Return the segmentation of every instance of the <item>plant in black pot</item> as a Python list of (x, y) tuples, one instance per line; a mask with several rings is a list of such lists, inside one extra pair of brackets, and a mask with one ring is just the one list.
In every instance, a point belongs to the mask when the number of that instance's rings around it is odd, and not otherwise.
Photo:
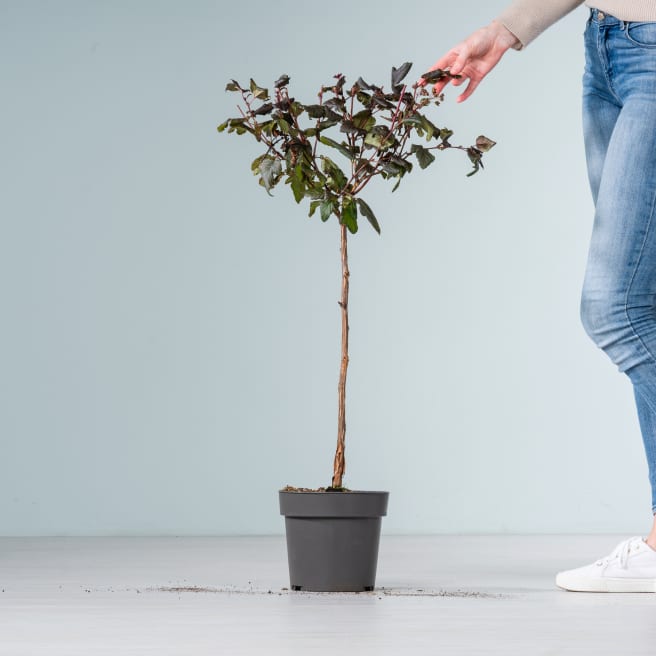
[(324, 223), (335, 217), (341, 233), (341, 310), (342, 344), (338, 391), (338, 416), (337, 441), (331, 484), (315, 489), (287, 486), (279, 491), (280, 513), (285, 516), (290, 585), (292, 590), (333, 591), (362, 591), (374, 589), (382, 515), (386, 515), (389, 492), (352, 490), (344, 487), (346, 419), (345, 406), (349, 332), (348, 303), (350, 277), (347, 254), (347, 235), (358, 232), (359, 220), (363, 216), (378, 234), (382, 231), (375, 213), (361, 195), (374, 177), (396, 181), (392, 191), (396, 191), (402, 178), (418, 166), (425, 170), (435, 159), (435, 151), (462, 149), (473, 165), (472, 175), (482, 167), (482, 155), (496, 143), (481, 135), (468, 147), (451, 145), (452, 130), (436, 126), (425, 114), (426, 109), (440, 104), (444, 96), (428, 90), (429, 85), (452, 75), (446, 70), (436, 69), (424, 74), (420, 83), (409, 85), (403, 82), (412, 66), (409, 62), (392, 69), (390, 91), (359, 78), (350, 86), (342, 74), (336, 74), (331, 82), (320, 87), (317, 103), (305, 104), (289, 95), (289, 77), (283, 74), (273, 85), (272, 93), (252, 80), (245, 86), (232, 79), (225, 90), (241, 94), (240, 115), (218, 125), (218, 132), (252, 135), (264, 150), (251, 164), (251, 169), (268, 194), (281, 182), (288, 184), (296, 202), (309, 201), (309, 216), (318, 215)]

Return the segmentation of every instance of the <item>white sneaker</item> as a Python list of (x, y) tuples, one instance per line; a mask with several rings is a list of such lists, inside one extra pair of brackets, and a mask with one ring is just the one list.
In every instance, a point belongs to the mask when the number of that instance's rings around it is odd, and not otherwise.
[(641, 536), (634, 536), (619, 543), (611, 554), (589, 565), (556, 573), (556, 585), (564, 590), (587, 592), (656, 592), (656, 551), (649, 546)]

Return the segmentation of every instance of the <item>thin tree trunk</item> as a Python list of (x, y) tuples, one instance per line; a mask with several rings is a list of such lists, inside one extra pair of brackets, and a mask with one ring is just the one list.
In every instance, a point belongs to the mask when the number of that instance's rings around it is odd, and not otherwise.
[(345, 410), (345, 398), (347, 369), (349, 361), (348, 350), (348, 333), (349, 329), (348, 316), (349, 273), (347, 255), (347, 229), (345, 225), (341, 225), (342, 295), (341, 299), (338, 303), (342, 309), (342, 352), (338, 392), (338, 423), (337, 446), (334, 462), (334, 472), (332, 480), (332, 487), (342, 487), (342, 478), (345, 472), (345, 435), (346, 431)]

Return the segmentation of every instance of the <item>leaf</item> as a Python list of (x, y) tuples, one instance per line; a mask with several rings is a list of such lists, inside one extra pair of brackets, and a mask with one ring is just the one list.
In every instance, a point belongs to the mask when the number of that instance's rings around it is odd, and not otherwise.
[(353, 161), (355, 154), (345, 145), (337, 142), (323, 135), (318, 138), (323, 144), (336, 149), (342, 154), (349, 159)]
[(405, 173), (405, 169), (397, 164), (389, 161), (382, 163), (381, 170), (389, 176), (392, 177)]
[(426, 140), (429, 141), (436, 133), (438, 137), (440, 133), (439, 127), (438, 129), (429, 119), (424, 116), (421, 116), (422, 126), (426, 133)]
[(422, 117), (416, 114), (407, 117), (402, 120), (402, 124), (410, 125), (415, 128), (422, 128)]
[(340, 131), (347, 134), (353, 134), (357, 135), (362, 134), (366, 134), (366, 131), (359, 128), (350, 120), (346, 119), (341, 122)]
[(340, 223), (346, 226), (349, 231), (354, 235), (358, 229), (357, 220), (357, 206), (352, 197), (344, 197), (342, 204), (342, 210)]
[(329, 158), (321, 155), (323, 170), (326, 174), (328, 178), (328, 184), (333, 187), (336, 191), (340, 191), (347, 185), (347, 178), (343, 171)]
[(444, 128), (440, 130), (439, 138), (443, 141), (441, 142), (448, 145), (448, 139), (453, 135), (453, 131), (447, 128)]
[(229, 119), (217, 127), (218, 132), (223, 132), (226, 128), (229, 133), (235, 132), (239, 135), (243, 134), (247, 132), (254, 134), (253, 129), (246, 123), (246, 119), (242, 118), (233, 118)]
[(288, 135), (290, 132), (290, 123), (288, 122), (283, 118), (279, 118), (275, 121), (280, 130), (283, 134)]
[(378, 88), (371, 85), (364, 81), (362, 77), (359, 77), (356, 81), (355, 83), (359, 88), (363, 90), (367, 90), (367, 91), (376, 89)]
[(361, 198), (357, 198), (357, 202), (360, 208), (361, 214), (365, 216), (378, 234), (381, 234), (381, 230), (378, 222), (372, 210), (368, 204)]
[(375, 169), (372, 165), (368, 159), (360, 158), (355, 161), (355, 170), (358, 175), (369, 174), (373, 173)]
[(491, 140), (483, 135), (480, 135), (476, 140), (476, 148), (483, 152), (488, 152), (497, 142)]
[(273, 108), (273, 104), (271, 103), (264, 103), (257, 109), (252, 111), (253, 115), (266, 115), (272, 112)]
[(384, 109), (395, 109), (395, 104), (391, 102), (381, 95), (375, 95), (371, 97), (371, 102), (376, 104)]
[(325, 117), (326, 113), (326, 108), (321, 105), (313, 104), (315, 105), (306, 105), (305, 109), (309, 117), (315, 119), (321, 118)]
[(340, 122), (341, 118), (341, 117), (337, 120), (328, 120), (320, 121), (318, 124), (317, 129), (319, 132), (334, 126), (336, 125)]
[(359, 91), (356, 96), (357, 100), (363, 105), (368, 108), (371, 104), (371, 95), (368, 94), (363, 91)]
[(448, 70), (443, 70), (438, 68), (427, 72), (421, 75), (421, 78), (427, 83), (435, 83), (447, 77), (455, 79), (460, 79), (462, 76), (459, 74), (455, 75), (451, 74)]
[(259, 165), (267, 156), (266, 152), (265, 154), (258, 157), (254, 160), (253, 161), (251, 165), (251, 169), (256, 176), (259, 172)]
[(420, 145), (413, 144), (411, 148), (411, 152), (415, 154), (417, 161), (422, 169), (426, 168), (435, 160), (435, 156), (427, 149)]
[(261, 181), (267, 192), (271, 196), (270, 190), (278, 181), (282, 172), (281, 162), (271, 156), (265, 156), (258, 165), (257, 170), (261, 177)]
[(308, 216), (312, 217), (316, 210), (321, 204), (321, 201), (315, 200), (310, 203), (310, 206)]
[(292, 191), (294, 194), (294, 199), (298, 204), (303, 200), (303, 196), (305, 196), (305, 182), (303, 172), (303, 168), (299, 163), (294, 170), (294, 175), (292, 175)]
[(242, 89), (241, 88), (237, 81), (233, 79), (226, 85), (225, 90), (226, 91), (239, 91)]
[(332, 200), (322, 201), (320, 207), (320, 217), (323, 222), (327, 221), (333, 213), (335, 208)]
[(274, 82), (274, 86), (277, 90), (278, 89), (288, 84), (290, 80), (289, 76), (285, 74), (283, 74)]
[(481, 160), (482, 158), (482, 152), (476, 148), (472, 146), (467, 149), (467, 153), (470, 160), (473, 164), (475, 168), (466, 176), (469, 177), (475, 174), (480, 168), (484, 168)]
[(395, 144), (396, 141), (394, 135), (384, 126), (376, 126), (369, 132), (368, 132), (364, 140), (364, 143), (377, 149), (385, 149), (390, 147)]
[(331, 98), (324, 103), (325, 107), (337, 112), (341, 119), (341, 115), (345, 110), (345, 101), (337, 98)]
[(355, 127), (362, 130), (369, 131), (375, 126), (375, 120), (370, 109), (364, 109), (352, 116), (352, 121)]
[(333, 202), (330, 200), (321, 202), (320, 207), (320, 215), (323, 222), (327, 221), (333, 213)]
[(259, 87), (251, 77), (250, 82), (250, 90), (254, 97), (254, 98), (264, 100), (268, 100), (269, 96), (268, 91), (266, 88)]
[(412, 163), (405, 159), (396, 155), (390, 155), (390, 161), (398, 166), (402, 169), (407, 172), (411, 172), (413, 167)]
[(326, 107), (326, 112), (325, 116), (328, 120), (332, 121), (337, 122), (341, 121), (343, 117), (342, 115), (334, 111), (329, 107)]
[(402, 81), (407, 75), (412, 66), (412, 62), (406, 62), (398, 68), (392, 67), (391, 79), (392, 89), (400, 86)]

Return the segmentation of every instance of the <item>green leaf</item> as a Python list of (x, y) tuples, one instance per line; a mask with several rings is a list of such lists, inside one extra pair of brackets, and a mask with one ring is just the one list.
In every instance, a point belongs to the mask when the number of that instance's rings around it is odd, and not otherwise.
[(251, 165), (251, 169), (255, 175), (259, 174), (259, 169), (260, 163), (268, 156), (266, 153), (254, 159)]
[(353, 115), (352, 119), (353, 125), (357, 128), (361, 130), (370, 131), (375, 125), (375, 120), (370, 109), (365, 109)]
[(299, 203), (303, 198), (305, 194), (305, 187), (303, 170), (300, 164), (295, 167), (294, 172), (291, 178), (291, 186), (296, 202)]
[(336, 125), (340, 122), (341, 118), (336, 120), (324, 120), (319, 122), (317, 126), (317, 130), (320, 132)]
[(323, 144), (336, 149), (342, 154), (349, 159), (353, 160), (355, 155), (345, 144), (341, 144), (323, 135), (318, 138)]
[(446, 143), (451, 136), (453, 135), (453, 131), (449, 129), (445, 128), (444, 128), (440, 130), (439, 138), (441, 139), (443, 143)]
[(241, 88), (237, 81), (233, 79), (226, 86), (225, 91), (241, 91)]
[(369, 107), (371, 103), (371, 95), (368, 94), (363, 91), (359, 91), (356, 96), (357, 99), (360, 103), (366, 107)]
[(361, 198), (357, 198), (357, 202), (359, 206), (361, 214), (365, 216), (378, 234), (382, 233), (378, 222), (372, 210), (368, 204)]
[(407, 75), (412, 66), (412, 62), (406, 62), (398, 68), (392, 67), (391, 80), (392, 88), (400, 86), (402, 81)]
[(251, 77), (250, 82), (250, 90), (254, 97), (254, 98), (264, 100), (268, 100), (269, 96), (268, 91), (266, 88), (259, 87)]
[(440, 129), (432, 123), (429, 119), (422, 115), (421, 117), (422, 126), (426, 133), (426, 140), (429, 141), (436, 133), (439, 138), (440, 133)]
[(470, 160), (473, 164), (475, 168), (466, 176), (469, 177), (475, 174), (479, 169), (479, 168), (483, 168), (482, 159), (482, 152), (476, 148), (472, 146), (467, 149), (467, 153)]
[(411, 152), (415, 154), (420, 167), (423, 169), (427, 168), (435, 159), (435, 156), (427, 149), (420, 145), (413, 144), (411, 148)]
[(253, 130), (250, 126), (246, 124), (246, 119), (242, 118), (233, 118), (229, 119), (217, 127), (218, 132), (223, 132), (227, 127), (228, 133), (236, 132), (239, 135), (243, 134), (247, 132), (254, 134)]
[(321, 201), (315, 200), (310, 203), (309, 214), (307, 216), (312, 217), (316, 210), (321, 204)]
[(321, 156), (322, 162), (322, 167), (324, 172), (328, 177), (328, 185), (337, 191), (341, 191), (347, 184), (347, 178), (343, 171), (329, 158), (323, 155)]
[(347, 196), (343, 198), (342, 206), (341, 219), (340, 223), (346, 226), (349, 231), (354, 234), (358, 231), (357, 219), (357, 206), (353, 198)]
[(320, 212), (321, 220), (324, 222), (328, 220), (332, 214), (334, 210), (333, 204), (332, 200), (330, 200), (321, 202), (320, 207)]
[(383, 150), (390, 147), (395, 144), (395, 138), (385, 126), (376, 126), (365, 136), (364, 143), (375, 148)]

